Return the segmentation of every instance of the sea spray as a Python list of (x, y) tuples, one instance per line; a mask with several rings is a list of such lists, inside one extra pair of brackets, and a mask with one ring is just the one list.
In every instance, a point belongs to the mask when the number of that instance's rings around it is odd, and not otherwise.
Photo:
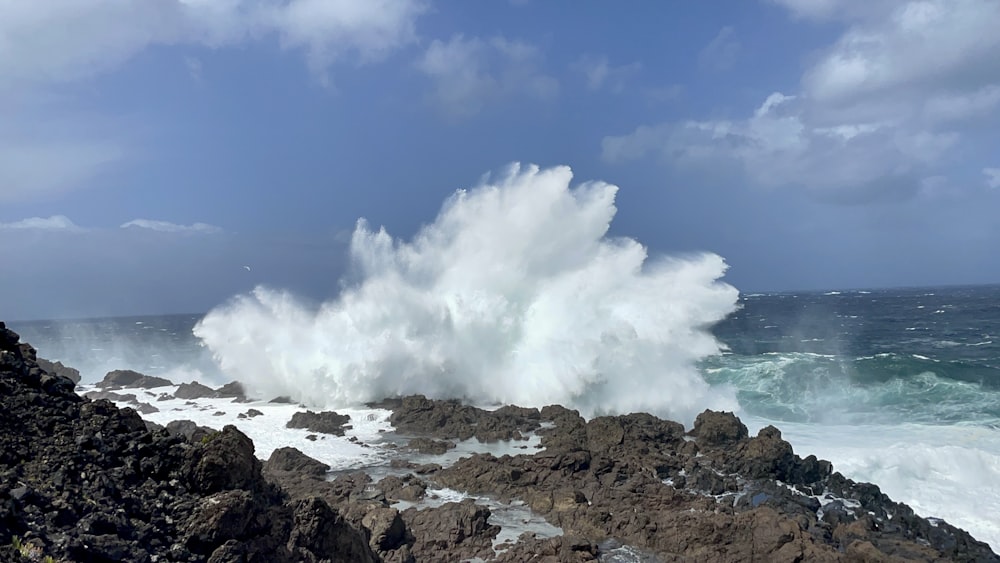
[(697, 361), (721, 350), (708, 328), (735, 309), (738, 291), (719, 280), (727, 266), (717, 254), (650, 259), (644, 246), (632, 239), (608, 237), (617, 187), (598, 181), (571, 187), (572, 173), (566, 166), (544, 169), (514, 164), (497, 178), (486, 178), (479, 187), (458, 191), (446, 201), (435, 221), (421, 229), (410, 241), (399, 240), (359, 219), (350, 247), (353, 277), (335, 300), (310, 309), (288, 292), (260, 287), (210, 312), (194, 329), (226, 374), (263, 396), (284, 395), (317, 407), (340, 407), (392, 396), (420, 393), (437, 398), (454, 397), (477, 403), (511, 403), (533, 407), (556, 403), (579, 409), (585, 415), (646, 411), (688, 423), (704, 408), (735, 410), (738, 406), (731, 389), (708, 386), (695, 367)]

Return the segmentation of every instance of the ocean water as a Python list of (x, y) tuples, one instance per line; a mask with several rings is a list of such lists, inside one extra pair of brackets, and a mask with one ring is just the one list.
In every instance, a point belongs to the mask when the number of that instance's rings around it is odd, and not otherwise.
[(909, 504), (922, 515), (947, 519), (1000, 550), (1000, 313), (1000, 287), (936, 288), (742, 295), (723, 280), (727, 265), (720, 256), (704, 253), (670, 257), (651, 256), (638, 240), (609, 236), (617, 187), (598, 182), (573, 185), (570, 169), (513, 166), (473, 188), (458, 191), (444, 203), (439, 215), (408, 241), (359, 221), (350, 246), (352, 269), (337, 298), (315, 307), (280, 289), (259, 287), (203, 314), (9, 324), (43, 355), (79, 368), (88, 384), (98, 381), (110, 369), (129, 368), (182, 381), (220, 384), (237, 378), (260, 398), (286, 395), (315, 408), (357, 408), (362, 402), (408, 393), (461, 398), (480, 405), (507, 403), (535, 406), (557, 403), (579, 409), (586, 416), (644, 411), (689, 424), (705, 408), (736, 410), (753, 432), (770, 423), (779, 426), (798, 454), (827, 458), (847, 477), (879, 484), (893, 499)]

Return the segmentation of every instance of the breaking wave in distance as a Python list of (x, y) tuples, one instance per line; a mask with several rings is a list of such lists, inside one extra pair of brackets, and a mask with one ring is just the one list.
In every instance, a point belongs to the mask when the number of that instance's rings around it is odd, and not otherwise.
[(194, 329), (224, 371), (257, 393), (288, 396), (311, 405), (330, 408), (414, 393), (473, 402), (542, 406), (556, 403), (580, 410), (583, 415), (645, 411), (689, 423), (704, 408), (735, 410), (739, 407), (732, 389), (707, 385), (695, 362), (721, 350), (709, 327), (736, 309), (738, 290), (719, 280), (727, 269), (722, 257), (712, 254), (652, 259), (636, 239), (608, 237), (617, 186), (594, 181), (571, 187), (572, 173), (568, 167), (542, 168), (512, 164), (504, 173), (468, 190), (459, 190), (446, 201), (435, 221), (421, 229), (410, 241), (401, 241), (359, 219), (350, 246), (353, 281), (337, 298), (316, 308), (305, 307), (291, 293), (260, 287), (210, 312)]

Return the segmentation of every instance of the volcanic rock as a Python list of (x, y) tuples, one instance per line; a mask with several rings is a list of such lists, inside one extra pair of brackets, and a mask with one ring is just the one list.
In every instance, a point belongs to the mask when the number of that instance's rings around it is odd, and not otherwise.
[(21, 560), (9, 547), (30, 545), (33, 560), (51, 556), (54, 560), (77, 561), (375, 561), (364, 532), (353, 526), (320, 498), (307, 503), (289, 501), (286, 493), (263, 478), (251, 441), (231, 425), (195, 443), (165, 431), (150, 431), (132, 408), (119, 409), (106, 399), (90, 400), (75, 395), (73, 381), (38, 368), (33, 348), (18, 343), (18, 336), (0, 323), (0, 547), (0, 559)]
[(294, 413), (291, 419), (286, 425), (287, 428), (302, 428), (315, 432), (329, 434), (339, 436), (343, 436), (346, 430), (352, 427), (343, 425), (350, 421), (349, 415), (341, 415), (332, 411), (316, 413), (311, 411)]
[(412, 507), (401, 513), (416, 541), (413, 547), (413, 554), (419, 561), (453, 561), (479, 557), (484, 559), (493, 556), (492, 540), (500, 532), (500, 527), (488, 523), (491, 512), (489, 508), (476, 504), (470, 498), (459, 503), (449, 502), (435, 509), (418, 510)]
[(411, 439), (407, 445), (408, 448), (421, 453), (435, 455), (441, 455), (457, 446), (454, 442), (421, 437)]
[(216, 391), (216, 395), (221, 398), (233, 398), (235, 402), (247, 402), (248, 400), (246, 396), (244, 387), (239, 381), (233, 381), (222, 386)]
[(196, 382), (181, 383), (178, 387), (174, 394), (174, 398), (190, 400), (206, 398), (217, 398), (220, 396), (217, 391), (203, 384)]
[(114, 370), (107, 373), (103, 380), (97, 384), (97, 387), (108, 389), (133, 388), (143, 388), (147, 389), (166, 386), (173, 386), (172, 382), (164, 378), (150, 376), (131, 370)]
[(39, 367), (50, 374), (63, 376), (77, 384), (81, 381), (81, 374), (77, 369), (67, 366), (58, 361), (53, 362), (42, 358), (36, 358), (36, 361)]
[(516, 407), (504, 407), (495, 411), (489, 411), (462, 404), (456, 400), (431, 400), (421, 395), (412, 395), (397, 401), (387, 400), (375, 405), (394, 409), (390, 421), (399, 433), (455, 440), (464, 440), (474, 437), (483, 442), (494, 442), (502, 440), (525, 439), (524, 434), (540, 428), (541, 416), (538, 410)]

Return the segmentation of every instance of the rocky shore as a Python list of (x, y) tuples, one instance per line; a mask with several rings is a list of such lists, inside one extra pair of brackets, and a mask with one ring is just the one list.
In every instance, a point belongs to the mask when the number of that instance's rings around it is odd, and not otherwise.
[[(464, 440), (524, 442), (529, 436), (540, 437), (540, 445), (517, 455), (470, 454), (453, 463), (416, 463), (401, 454), (380, 474), (362, 471), (330, 473), (330, 467), (292, 447), (276, 448), (264, 463), (256, 457), (253, 442), (233, 425), (215, 429), (180, 423), (161, 428), (142, 419), (136, 409), (157, 407), (156, 393), (141, 401), (120, 389), (171, 383), (132, 372), (113, 372), (93, 397), (80, 397), (67, 366), (39, 362), (34, 350), (0, 322), (0, 561), (276, 562), (520, 561), (1000, 561), (987, 545), (943, 521), (918, 517), (908, 506), (891, 501), (875, 485), (854, 482), (833, 471), (830, 462), (797, 456), (776, 427), (763, 428), (754, 438), (732, 413), (702, 412), (692, 429), (642, 413), (585, 420), (576, 412), (559, 406), (532, 409), (508, 406), (490, 412), (453, 401), (437, 401), (418, 396), (389, 399), (375, 406), (392, 410), (391, 425), (409, 440), (402, 450), (440, 456)], [(550, 537), (529, 533), (498, 543), (502, 528), (490, 506), (515, 503), (561, 532)], [(339, 440), (353, 423), (348, 415), (304, 412), (287, 423)], [(212, 396), (241, 403), (247, 400), (238, 384), (215, 389), (188, 383), (173, 398)], [(474, 496), (454, 503), (433, 497), (443, 488)], [(242, 406), (241, 418), (259, 417), (261, 412)]]

